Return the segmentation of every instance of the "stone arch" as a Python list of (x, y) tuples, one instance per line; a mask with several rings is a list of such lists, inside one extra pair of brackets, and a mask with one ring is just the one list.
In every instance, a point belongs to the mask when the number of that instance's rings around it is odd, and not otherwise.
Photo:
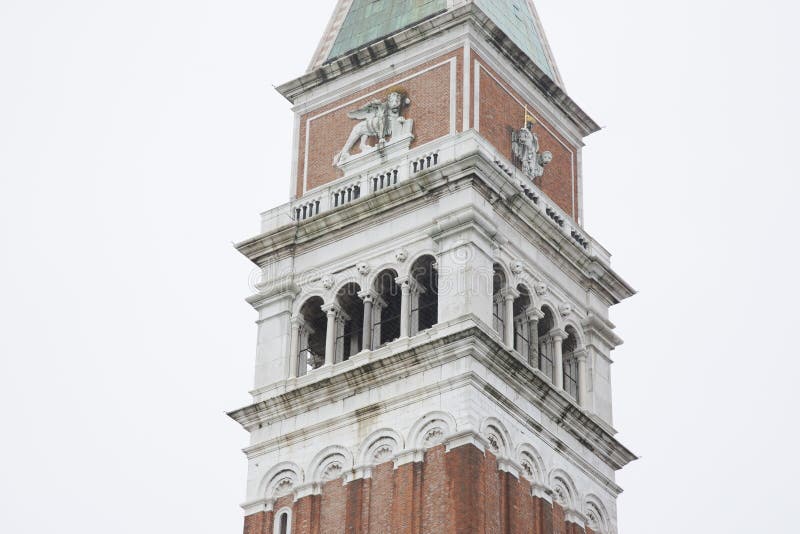
[(418, 449), (424, 449), (435, 446), (441, 443), (450, 435), (456, 431), (456, 422), (453, 416), (447, 412), (439, 411), (435, 411), (427, 414), (416, 421), (409, 432), (408, 439), (409, 446)]
[(566, 510), (576, 510), (576, 503), (580, 501), (578, 492), (574, 483), (569, 475), (561, 469), (554, 469), (550, 475), (550, 486), (553, 492), (553, 497), (554, 501), (561, 505)]
[(404, 444), (402, 436), (397, 432), (391, 429), (386, 428), (375, 431), (364, 440), (359, 458), (362, 465), (367, 466), (376, 465), (390, 460), (404, 448)]
[(542, 314), (537, 325), (537, 359), (536, 366), (552, 381), (555, 373), (554, 362), (554, 349), (551, 334), (553, 331), (558, 329), (557, 322), (557, 309), (546, 302), (539, 308)]
[(513, 274), (503, 260), (496, 258), (493, 261), (493, 270), (501, 274), (504, 281), (504, 287), (510, 287), (514, 280)]
[(400, 337), (402, 302), (401, 286), (395, 282), (398, 275), (396, 268), (390, 267), (378, 271), (372, 281), (370, 288), (376, 296), (376, 301), (373, 305), (372, 330), (372, 348), (377, 348)]
[(335, 301), (339, 309), (336, 322), (334, 363), (340, 363), (347, 360), (362, 350), (363, 340), (364, 314), (364, 303), (360, 295), (362, 287), (357, 281), (349, 280), (340, 285), (335, 294)]
[(543, 459), (536, 449), (530, 443), (523, 443), (517, 449), (517, 461), (522, 467), (522, 476), (527, 477), (533, 484), (545, 485), (546, 471)]
[(352, 454), (347, 448), (337, 445), (333, 445), (324, 448), (316, 455), (309, 466), (308, 472), (311, 477), (311, 482), (324, 482), (338, 478), (353, 468), (353, 458)]
[(564, 331), (567, 334), (562, 343), (563, 361), (563, 371), (564, 389), (573, 399), (578, 399), (580, 384), (578, 356), (577, 358), (578, 351), (581, 347), (581, 342), (580, 335), (577, 328), (571, 324), (566, 324)]
[(589, 494), (585, 500), (583, 514), (586, 519), (586, 526), (592, 530), (596, 534), (610, 534), (609, 515), (606, 508), (598, 497), (593, 494)]
[(559, 306), (556, 302), (549, 298), (544, 297), (539, 299), (538, 308), (540, 311), (545, 312), (546, 308), (552, 314), (553, 324), (552, 329), (558, 329), (563, 328), (563, 321), (558, 310), (559, 310)]
[(562, 326), (565, 331), (569, 334), (571, 329), (574, 334), (576, 338), (576, 348), (580, 349), (585, 347), (585, 335), (581, 326), (575, 320), (569, 319), (562, 322)]
[[(492, 327), (502, 340), (505, 338), (505, 323), (506, 319), (505, 302), (504, 296), (510, 287), (510, 282), (512, 279), (508, 270), (498, 259), (493, 263), (492, 280)], [(510, 343), (511, 340), (506, 340)]]
[(393, 271), (396, 276), (400, 276), (401, 269), (396, 262), (386, 262), (381, 264), (374, 269), (365, 277), (364, 284), (364, 289), (373, 289), (376, 287), (376, 283), (381, 273), (385, 271)]
[(489, 450), (498, 457), (509, 457), (513, 449), (509, 432), (503, 423), (499, 419), (492, 417), (486, 418), (481, 426), (481, 436), (485, 438), (489, 445)]
[(315, 295), (303, 300), (297, 315), (301, 320), (298, 337), (297, 353), (290, 356), (297, 359), (297, 376), (303, 376), (312, 371), (318, 369), (324, 365), (326, 357), (327, 318), (324, 310), (323, 312), (324, 300), (319, 296)]
[(534, 309), (534, 302), (533, 295), (528, 287), (522, 283), (517, 283), (515, 287), (516, 295), (513, 304), (514, 334), (512, 346), (518, 353), (524, 357), (526, 361), (530, 361), (531, 356), (536, 350), (532, 350), (531, 343), (532, 338), (530, 330), (530, 322), (528, 316)]
[(412, 276), (413, 265), (422, 258), (426, 256), (431, 256), (438, 263), (438, 251), (428, 248), (426, 248), (416, 252), (407, 259), (400, 270), (400, 276)]
[(274, 516), (273, 534), (289, 534), (292, 530), (292, 508), (284, 506), (277, 511)]
[(262, 479), (259, 485), (259, 495), (263, 495), (266, 499), (273, 499), (291, 493), (298, 486), (304, 483), (304, 474), (302, 469), (296, 464), (292, 462), (282, 462), (272, 467)]
[(303, 291), (294, 298), (292, 309), (292, 315), (294, 316), (299, 315), (304, 304), (311, 299), (315, 297), (319, 298), (322, 301), (323, 305), (327, 304), (331, 301), (330, 298), (329, 292), (321, 290), (314, 289), (307, 291)]
[(421, 254), (410, 264), (408, 278), (410, 283), (409, 322), (411, 329), (410, 335), (415, 335), (434, 326), (438, 323), (438, 296), (439, 292), (438, 281), (438, 269), (436, 256), (431, 254)]

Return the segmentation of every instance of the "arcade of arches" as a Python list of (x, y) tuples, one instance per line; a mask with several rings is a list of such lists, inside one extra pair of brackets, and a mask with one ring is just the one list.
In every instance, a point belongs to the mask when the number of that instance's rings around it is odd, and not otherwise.
[[(438, 323), (438, 285), (437, 266), (432, 256), (423, 256), (413, 263), (409, 277), (400, 277), (394, 269), (385, 269), (376, 276), (371, 287), (364, 289), (352, 281), (340, 288), (332, 303), (325, 304), (319, 296), (310, 297), (302, 306), (299, 314), (292, 319), (290, 377), (303, 376), (316, 369), (345, 361), (363, 350), (373, 350), (397, 339), (417, 335)], [(555, 385), (585, 407), (587, 398), (587, 352), (580, 344), (578, 332), (570, 325), (561, 329), (556, 326), (555, 313), (548, 305), (534, 306), (530, 291), (525, 285), (510, 286), (503, 268), (495, 263), (493, 277), (492, 326), (508, 346), (527, 359), (530, 365), (542, 371)]]

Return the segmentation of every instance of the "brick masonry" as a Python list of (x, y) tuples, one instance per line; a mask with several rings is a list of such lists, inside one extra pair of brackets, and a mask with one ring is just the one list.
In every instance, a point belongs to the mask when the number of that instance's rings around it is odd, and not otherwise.
[[(462, 59), (456, 52), (444, 55), (396, 75), (390, 79), (382, 81), (301, 116), (299, 136), (298, 180), (297, 189), (298, 197), (307, 191), (342, 177), (341, 171), (333, 165), (334, 156), (341, 150), (351, 131), (358, 122), (346, 115), (375, 99), (385, 99), (390, 89), (396, 86), (402, 87), (407, 93), (412, 102), (404, 111), (404, 117), (414, 120), (414, 139), (412, 148), (450, 134), (451, 112), (451, 67), (449, 63), (443, 63), (454, 57), (456, 64), (456, 124), (458, 129), (461, 124), (462, 95), (461, 70)], [(307, 130), (309, 150), (306, 154)], [(306, 177), (306, 155), (308, 172)], [(352, 153), (358, 152), (357, 146)]]
[(473, 76), (480, 75), (479, 116), (479, 131), (501, 154), (510, 160), (512, 156), (511, 151), (511, 131), (521, 127), (524, 122), (526, 105), (529, 113), (537, 119), (538, 123), (533, 128), (539, 139), (541, 151), (550, 151), (553, 155), (553, 160), (546, 168), (544, 175), (536, 180), (536, 185), (566, 212), (577, 220), (580, 190), (577, 175), (577, 149), (555, 133), (555, 128), (543, 118), (534, 105), (527, 101), (518, 93), (477, 54), (473, 53), (473, 57), (481, 65), (479, 75), (473, 67)]
[[(370, 478), (360, 479), (344, 484), (341, 478), (322, 484), (320, 495), (307, 496), (292, 503), (290, 496), (280, 497), (273, 507), (276, 512), (286, 506), (292, 506), (293, 519), (292, 534), (594, 534), (580, 526), (566, 521), (564, 510), (557, 504), (532, 496), (530, 483), (498, 468), (496, 458), (489, 452), (484, 453), (471, 444), (446, 452), (442, 445), (426, 451), (423, 462), (405, 464), (396, 468), (391, 461), (374, 467)], [(244, 534), (274, 534), (274, 512), (261, 512), (245, 517)]]
[[(374, 99), (385, 99), (390, 88), (399, 86), (407, 91), (412, 102), (403, 115), (415, 121), (413, 148), (449, 134), (451, 121), (451, 67), (447, 60), (455, 59), (456, 77), (455, 101), (456, 105), (455, 132), (463, 131), (463, 51), (459, 50), (441, 56), (398, 74), (390, 79), (373, 84), (301, 116), (298, 143), (297, 195), (302, 196), (306, 192), (340, 178), (343, 174), (333, 163), (334, 156), (339, 152), (357, 121), (346, 115)], [(580, 193), (577, 166), (578, 149), (554, 132), (555, 128), (544, 119), (533, 104), (524, 100), (481, 56), (471, 51), (472, 64), (470, 69), (472, 102), (469, 126), (475, 127), (475, 109), (479, 110), (479, 132), (507, 159), (511, 160), (511, 131), (522, 126), (526, 108), (539, 121), (534, 130), (540, 138), (541, 151), (551, 151), (554, 157), (536, 184), (568, 214), (577, 219)], [(479, 102), (475, 102), (474, 76), (480, 76)], [(474, 61), (481, 66), (478, 74)]]

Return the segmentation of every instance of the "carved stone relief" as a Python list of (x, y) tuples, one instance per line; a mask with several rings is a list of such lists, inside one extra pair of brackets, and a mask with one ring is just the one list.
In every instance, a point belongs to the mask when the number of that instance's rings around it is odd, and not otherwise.
[[(396, 90), (389, 93), (385, 101), (374, 100), (357, 110), (348, 113), (349, 118), (361, 121), (355, 125), (342, 150), (334, 156), (333, 165), (340, 166), (345, 163), (351, 158), (350, 151), (355, 144), (360, 141), (360, 152), (365, 153), (375, 150), (382, 151), (387, 142), (385, 138), (389, 137), (389, 142), (401, 136), (412, 136), (413, 120), (402, 117), (403, 108), (410, 105), (411, 101), (402, 91)], [(369, 138), (377, 138), (377, 146), (371, 147), (368, 143)]]
[(551, 162), (553, 157), (551, 152), (547, 151), (539, 153), (540, 146), (538, 136), (528, 127), (524, 127), (512, 133), (512, 152), (516, 162), (530, 179), (541, 177), (544, 173), (545, 166)]

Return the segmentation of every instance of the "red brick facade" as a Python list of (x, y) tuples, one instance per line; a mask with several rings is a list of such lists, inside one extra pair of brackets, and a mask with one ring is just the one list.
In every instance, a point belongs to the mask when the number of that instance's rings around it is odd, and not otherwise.
[[(414, 120), (414, 139), (412, 148), (449, 134), (451, 125), (451, 68), (456, 77), (455, 101), (456, 105), (455, 124), (458, 132), (461, 126), (462, 98), (461, 67), (462, 55), (450, 53), (403, 72), (387, 80), (382, 81), (306, 114), (300, 118), (297, 196), (307, 191), (333, 181), (342, 176), (342, 172), (333, 165), (334, 157), (341, 149), (357, 121), (350, 118), (346, 115), (375, 99), (385, 99), (390, 89), (397, 86), (405, 90), (412, 102), (404, 111), (404, 117)], [(306, 151), (306, 138), (310, 147)]]
[(525, 118), (525, 109), (538, 121), (533, 129), (539, 139), (541, 151), (550, 151), (553, 155), (553, 160), (546, 168), (544, 175), (536, 180), (536, 185), (568, 214), (577, 220), (580, 193), (577, 175), (577, 149), (556, 133), (554, 127), (544, 119), (533, 104), (527, 101), (518, 93), (479, 56), (474, 53), (474, 58), (480, 66), (480, 70), (473, 68), (473, 77), (480, 76), (480, 92), (478, 106), (478, 127), (481, 134), (507, 159), (511, 159), (511, 132), (523, 126)]
[[(410, 69), (302, 115), (298, 134), (297, 195), (301, 196), (306, 192), (340, 178), (343, 172), (333, 165), (334, 157), (341, 149), (357, 121), (347, 117), (348, 113), (375, 99), (385, 99), (389, 90), (396, 86), (404, 88), (413, 102), (404, 111), (404, 116), (414, 120), (414, 139), (412, 148), (448, 135), (453, 124), (455, 133), (463, 131), (463, 97), (464, 55), (462, 49), (441, 56)], [(568, 214), (577, 220), (579, 206), (578, 151), (545, 120), (532, 103), (528, 102), (482, 58), (472, 50), (470, 57), (470, 128), (476, 128), (476, 114), (479, 132), (507, 159), (511, 160), (511, 132), (523, 125), (526, 108), (538, 121), (534, 128), (539, 138), (541, 150), (552, 152), (553, 160), (546, 168), (544, 176), (537, 180), (537, 185)], [(476, 101), (475, 76), (480, 82)], [(455, 76), (455, 88), (453, 92), (451, 76)], [(456, 111), (452, 115), (453, 98)]]
[[(584, 534), (584, 528), (565, 520), (565, 513), (560, 506), (532, 496), (530, 483), (498, 468), (495, 457), (490, 452), (484, 453), (470, 444), (445, 452), (444, 445), (427, 450), (423, 462), (405, 464), (395, 469), (392, 461), (374, 467), (371, 478), (358, 479), (344, 485), (341, 478), (324, 484), (320, 495), (308, 496), (291, 503), (290, 497), (283, 497), (274, 504), (274, 511), (291, 505), (293, 516), (291, 534)], [(274, 512), (261, 512), (245, 517), (244, 534), (273, 534)]]

